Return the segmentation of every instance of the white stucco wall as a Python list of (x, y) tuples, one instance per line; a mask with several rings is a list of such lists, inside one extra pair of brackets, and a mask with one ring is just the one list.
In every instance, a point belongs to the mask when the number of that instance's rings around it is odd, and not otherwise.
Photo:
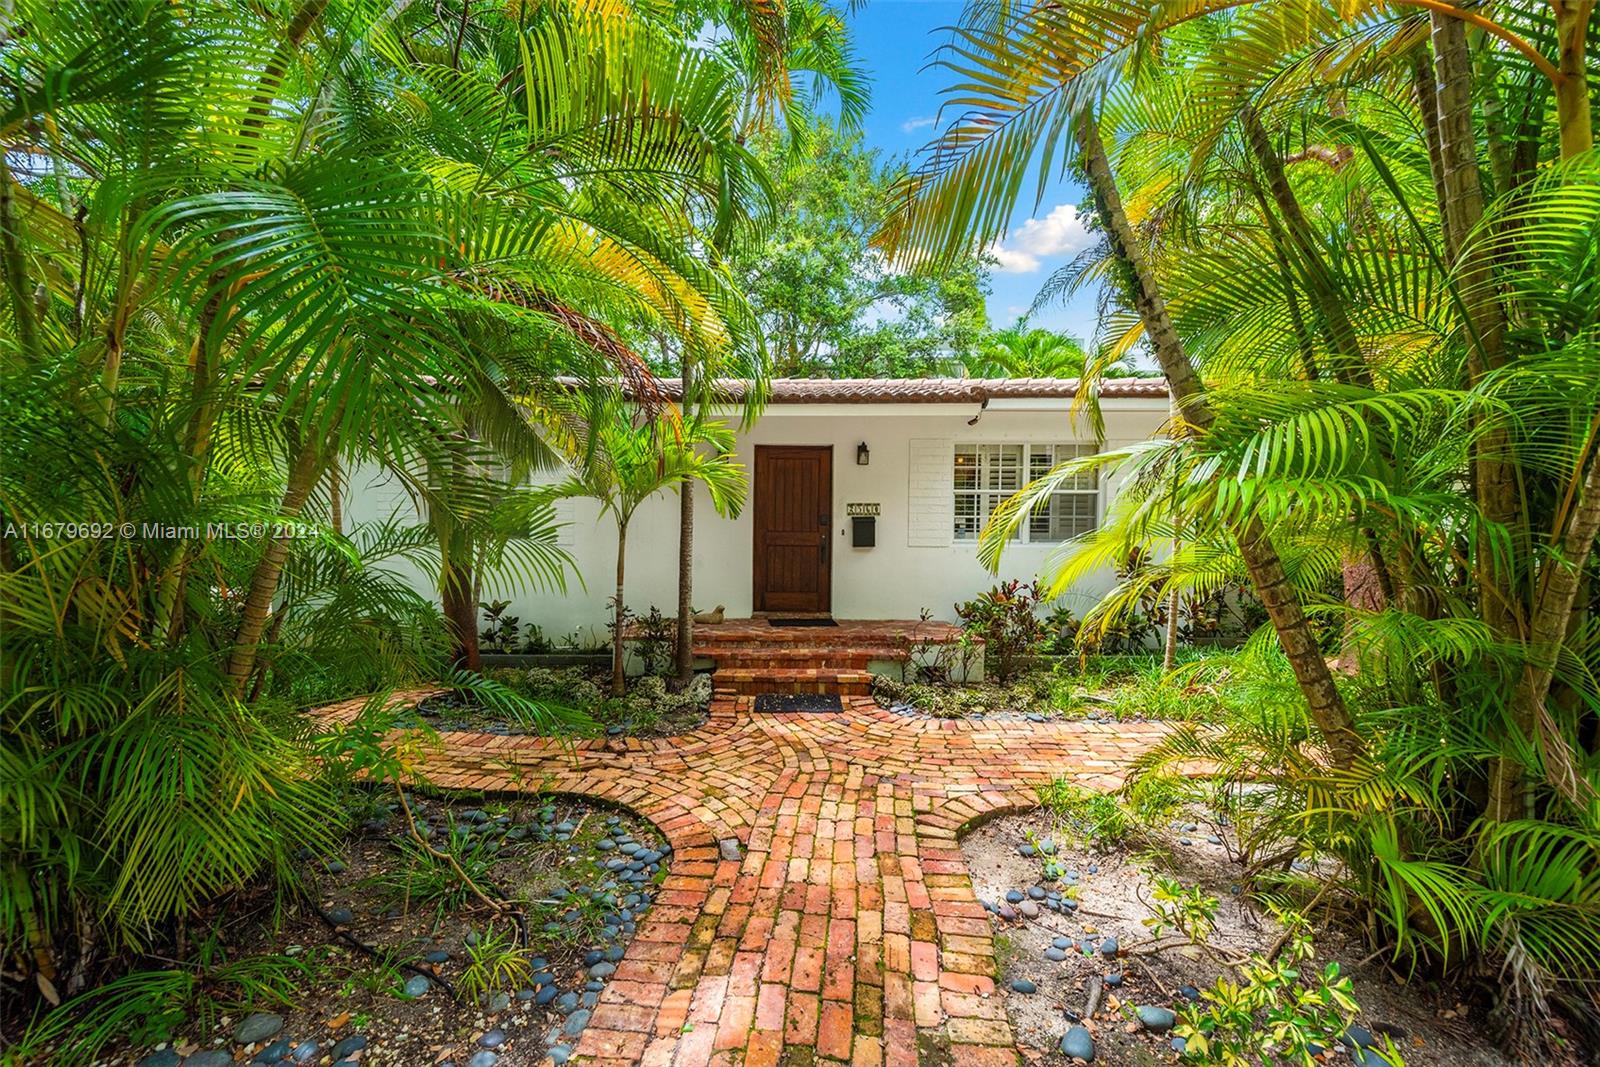
[[(948, 497), (951, 477), (949, 462), (929, 464), (930, 447), (952, 451), (957, 442), (1049, 443), (1093, 440), (1088, 428), (1072, 425), (1066, 400), (994, 400), (973, 427), (976, 405), (772, 405), (738, 443), (739, 458), (752, 472), (756, 445), (829, 445), (833, 446), (832, 613), (841, 618), (915, 618), (926, 607), (939, 619), (953, 620), (953, 607), (1000, 580), (977, 562), (975, 542), (950, 540), (948, 522), (916, 524), (913, 500)], [(616, 539), (613, 525), (589, 500), (562, 502), (563, 546), (572, 554), (578, 572), (565, 595), (486, 589), (486, 596), (513, 599), (512, 612), (556, 639), (577, 629), (603, 633), (605, 603), (613, 585)], [(753, 608), (752, 509), (731, 520), (716, 516), (703, 489), (697, 489), (693, 600), (700, 611), (724, 604), (729, 616), (748, 616)], [(676, 614), (678, 501), (668, 492), (643, 504), (629, 529), (628, 606), (642, 613), (655, 604), (666, 614)], [(1159, 433), (1168, 416), (1165, 399), (1103, 399), (1106, 447), (1147, 439)], [(347, 510), (352, 520), (372, 519), (409, 504), (390, 479), (371, 473), (353, 478)], [(1040, 573), (1053, 546), (1017, 544), (1006, 551), (1002, 576), (1029, 579)], [(846, 503), (879, 503), (876, 548), (851, 548)], [(1081, 615), (1114, 580), (1110, 573), (1065, 595), (1064, 602)], [(857, 466), (857, 446), (864, 441), (870, 449), (870, 465)], [(1116, 491), (1116, 479), (1102, 479), (1101, 505)], [(922, 460), (916, 484), (910, 475), (914, 449)], [(926, 543), (941, 526), (946, 532), (943, 545)], [(928, 483), (942, 465), (944, 485)]]

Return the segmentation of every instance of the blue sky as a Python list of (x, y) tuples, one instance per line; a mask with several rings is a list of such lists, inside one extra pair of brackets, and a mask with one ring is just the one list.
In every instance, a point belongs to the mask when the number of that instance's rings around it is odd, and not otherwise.
[[(858, 53), (872, 77), (872, 108), (864, 124), (867, 143), (890, 156), (908, 156), (924, 146), (936, 131), (935, 120), (951, 73), (937, 68), (925, 69), (931, 55), (948, 37), (940, 31), (958, 20), (962, 5), (954, 0), (870, 0), (851, 16)], [(1071, 181), (1053, 181), (1039, 204), (1033, 203), (1034, 179), (1024, 183), (1024, 197), (1015, 207), (1007, 234), (994, 251), (1001, 264), (991, 275), (992, 291), (987, 305), (992, 325), (1006, 326), (1029, 307), (1051, 271), (1069, 261), (1089, 241), (1077, 219), (1076, 206), (1086, 200), (1081, 188)], [(1096, 322), (1095, 295), (1085, 292), (1064, 306), (1057, 303), (1031, 317), (1031, 323), (1064, 331), (1089, 342)]]

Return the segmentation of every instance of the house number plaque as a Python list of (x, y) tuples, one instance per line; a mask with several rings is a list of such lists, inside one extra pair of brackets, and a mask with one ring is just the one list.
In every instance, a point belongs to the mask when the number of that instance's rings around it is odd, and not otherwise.
[(880, 504), (876, 502), (868, 503), (846, 503), (846, 517), (857, 517), (878, 516), (880, 512)]

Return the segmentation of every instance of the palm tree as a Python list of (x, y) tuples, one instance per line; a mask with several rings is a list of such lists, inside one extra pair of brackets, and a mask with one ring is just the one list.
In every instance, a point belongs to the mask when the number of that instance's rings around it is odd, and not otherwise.
[[(76, 993), (111, 953), (145, 945), (174, 918), (269, 868), (287, 877), (294, 841), (324, 848), (338, 820), (318, 769), (339, 757), (316, 752), (293, 707), (424, 678), (447, 650), (448, 629), (381, 567), (391, 551), (422, 552), (408, 533), (334, 530), (332, 475), (381, 464), (433, 512), (477, 533), (434, 548), (443, 568), (471, 561), (468, 588), (497, 557), (525, 579), (551, 560), (528, 514), (522, 546), (495, 547), (487, 472), (536, 436), (552, 454), (577, 455), (562, 432), (556, 375), (648, 381), (624, 331), (652, 328), (712, 354), (742, 343), (742, 301), (707, 252), (713, 227), (733, 234), (763, 212), (763, 177), (733, 131), (740, 98), (727, 65), (642, 15), (578, 4), (379, 7), (341, 0), (270, 9), (246, 3), (27, 3), (11, 11), (0, 100), (0, 277), (0, 368), (14, 458), (0, 474), (6, 521), (19, 525), (91, 520), (136, 536), (0, 542), (5, 608), (0, 688), (8, 712), (3, 731), (5, 837), (0, 937), (36, 967), (42, 990)], [(239, 535), (205, 536), (207, 523)]]
[[(1540, 51), (1584, 36), (1559, 5), (1554, 31), (1532, 5), (1356, 8), (1300, 2), (1216, 10), (1187, 5), (1086, 4), (974, 9), (953, 60), (965, 107), (905, 190), (909, 205), (884, 238), (934, 257), (994, 237), (1034, 153), (1070, 143), (1095, 198), (1110, 256), (1094, 268), (1109, 281), (1111, 350), (1142, 340), (1161, 363), (1179, 407), (1171, 437), (1064, 464), (997, 511), (980, 549), (995, 564), (1011, 531), (1059, 481), (1095, 467), (1122, 467), (1129, 487), (1099, 530), (1066, 547), (1051, 578), (1057, 589), (1136, 550), (1182, 542), (1168, 559), (1128, 576), (1084, 621), (1092, 631), (1162, 587), (1204, 593), (1249, 576), (1279, 637), (1271, 671), (1295, 678), (1303, 704), (1233, 718), (1219, 736), (1177, 735), (1150, 766), (1214, 759), (1227, 783), (1263, 785), (1285, 802), (1256, 840), (1286, 836), (1341, 855), (1351, 875), (1342, 881), (1402, 954), (1444, 968), (1466, 958), (1516, 978), (1500, 988), (1510, 1019), (1533, 1019), (1563, 997), (1577, 1015), (1597, 968), (1593, 922), (1573, 919), (1596, 883), (1560, 858), (1594, 869), (1596, 684), (1577, 664), (1593, 658), (1600, 461), (1595, 458), (1596, 382), (1574, 369), (1599, 354), (1590, 281), (1600, 173), (1574, 122), (1585, 63), (1562, 50), (1564, 73)], [(1335, 687), (1309, 613), (1331, 620), (1361, 662), (1361, 681)], [(1355, 605), (1337, 595), (1343, 563), (1363, 556), (1386, 585), (1381, 604)], [(1569, 98), (1549, 114), (1539, 93), (1548, 84)], [(1486, 145), (1480, 154), (1473, 112), (1482, 114)]]
[(612, 696), (625, 694), (625, 591), (627, 532), (635, 511), (644, 501), (669, 488), (689, 493), (697, 482), (705, 486), (717, 513), (735, 518), (743, 506), (747, 485), (746, 471), (733, 455), (734, 434), (720, 423), (643, 413), (604, 395), (585, 400), (592, 450), (578, 472), (552, 490), (554, 497), (591, 497), (616, 524), (617, 540), (612, 635)]
[(1077, 339), (1043, 328), (1029, 328), (1025, 319), (1020, 319), (1011, 326), (988, 334), (976, 351), (962, 355), (961, 362), (969, 376), (983, 378), (1012, 377), (1079, 378), (1085, 373), (1086, 353)]
[[(837, 98), (840, 124), (845, 130), (858, 128), (867, 108), (870, 95), (864, 71), (853, 53), (842, 13), (823, 0), (797, 0), (770, 14), (764, 5), (714, 0), (686, 7), (691, 32), (699, 33), (707, 19), (725, 31), (717, 50), (743, 85), (743, 105), (734, 127), (740, 144), (777, 122), (783, 122), (794, 151), (803, 151), (815, 104), (829, 93)], [(720, 375), (731, 373), (746, 379), (744, 418), (756, 416), (769, 369), (764, 344), (755, 333), (755, 343), (722, 359), (683, 344), (677, 347), (684, 417), (703, 420), (716, 400), (716, 382)], [(680, 503), (677, 616), (675, 639), (676, 685), (687, 686), (693, 675), (693, 579), (694, 493), (681, 492)], [(785, 24), (780, 35), (759, 15), (780, 15)], [(729, 234), (723, 233), (716, 244), (726, 252)]]

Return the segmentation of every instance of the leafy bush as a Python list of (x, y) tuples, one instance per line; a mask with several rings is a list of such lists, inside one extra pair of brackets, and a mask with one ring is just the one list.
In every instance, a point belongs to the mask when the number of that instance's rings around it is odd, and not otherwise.
[(1198, 885), (1185, 887), (1175, 879), (1158, 875), (1153, 879), (1152, 900), (1148, 906), (1153, 914), (1142, 921), (1156, 938), (1164, 937), (1169, 931), (1181, 934), (1193, 945), (1207, 942), (1214, 928), (1219, 901), (1207, 893)]
[[(1175, 1035), (1185, 1040), (1184, 1060), (1208, 1064), (1291, 1063), (1312, 1067), (1322, 1062), (1320, 1056), (1346, 1038), (1359, 1011), (1350, 977), (1343, 975), (1337, 962), (1303, 971), (1297, 964), (1311, 960), (1312, 948), (1303, 916), (1280, 916), (1290, 924), (1290, 937), (1283, 955), (1272, 961), (1257, 953), (1243, 967), (1243, 982), (1222, 978), (1210, 989), (1203, 990), (1199, 1001), (1180, 1010)], [(1404, 1066), (1400, 1051), (1386, 1038), (1382, 1049), (1360, 1049), (1356, 1059), (1358, 1067)]]
[(1003, 684), (1010, 681), (1017, 671), (1020, 659), (1039, 650), (1045, 629), (1037, 614), (1041, 593), (1037, 583), (1022, 584), (1018, 579), (999, 584), (975, 598), (955, 607), (962, 629), (962, 642), (969, 647), (982, 643), (986, 677)]

